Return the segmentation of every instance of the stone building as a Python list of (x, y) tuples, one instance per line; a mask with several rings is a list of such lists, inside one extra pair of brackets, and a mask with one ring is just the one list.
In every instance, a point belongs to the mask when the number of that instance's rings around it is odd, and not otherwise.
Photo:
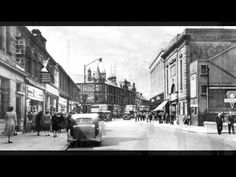
[(164, 63), (162, 57), (161, 57), (164, 51), (165, 50), (161, 50), (160, 52), (159, 50), (157, 57), (154, 59), (149, 67), (150, 74), (151, 80), (151, 95), (150, 102), (151, 100), (150, 106), (150, 110), (153, 110), (164, 101)]
[(16, 27), (4, 26), (0, 26), (0, 133), (4, 132), (5, 128), (5, 114), (7, 110), (8, 106), (13, 106), (17, 114), (17, 120), (19, 127), (17, 127), (17, 130), (23, 130), (24, 119), (25, 115), (25, 80), (26, 76), (24, 67), (23, 67), (15, 60), (16, 56), (16, 52), (15, 47), (17, 38), (16, 31)]
[[(196, 101), (194, 101), (193, 96), (190, 100), (190, 79), (194, 80), (194, 76), (190, 77), (190, 64), (197, 61), (196, 67), (197, 65), (198, 67), (200, 62), (209, 60), (213, 57), (228, 49), (234, 45), (236, 41), (236, 30), (228, 29), (210, 29), (185, 29), (183, 33), (177, 35), (172, 39), (162, 55), (163, 60), (164, 58), (165, 76), (165, 88), (164, 99), (168, 101), (169, 105), (169, 110), (166, 111), (170, 114), (174, 114), (178, 123), (182, 123), (183, 116), (189, 114), (193, 114), (192, 118), (193, 125), (203, 125), (203, 117), (202, 113), (204, 108), (205, 112), (207, 107), (203, 108), (202, 106), (199, 113), (199, 104), (196, 105)], [(205, 96), (201, 96), (197, 98), (204, 101), (206, 98)], [(217, 76), (209, 74), (213, 77), (217, 77)], [(205, 75), (200, 82), (205, 79)]]

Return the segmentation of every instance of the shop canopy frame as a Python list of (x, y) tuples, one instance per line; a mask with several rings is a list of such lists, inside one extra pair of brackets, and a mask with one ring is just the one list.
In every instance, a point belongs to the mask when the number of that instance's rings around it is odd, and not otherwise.
[(169, 102), (167, 101), (163, 101), (160, 105), (155, 108), (152, 112), (159, 111), (164, 111), (164, 109), (165, 105)]

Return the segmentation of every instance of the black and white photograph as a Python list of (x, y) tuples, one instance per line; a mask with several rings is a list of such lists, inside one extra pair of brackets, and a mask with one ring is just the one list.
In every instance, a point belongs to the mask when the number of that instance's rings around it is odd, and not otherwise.
[(40, 151), (69, 153), (110, 152), (159, 152), (218, 151), (231, 152), (236, 150), (236, 137), (235, 133), (236, 113), (236, 26), (166, 25), (124, 25), (94, 25), (65, 25), (55, 26), (48, 23), (45, 25), (15, 25), (0, 25), (0, 152)]

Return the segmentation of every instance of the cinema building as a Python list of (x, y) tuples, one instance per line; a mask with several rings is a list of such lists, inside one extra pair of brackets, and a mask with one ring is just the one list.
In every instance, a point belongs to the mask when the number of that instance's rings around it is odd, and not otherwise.
[(225, 112), (230, 110), (230, 104), (224, 102), (224, 100), (230, 92), (235, 90), (236, 82), (235, 78), (236, 74), (234, 69), (236, 66), (235, 54), (236, 34), (236, 30), (232, 29), (190, 29), (186, 28), (183, 33), (177, 35), (172, 39), (162, 55), (164, 62), (164, 98), (169, 104), (169, 113), (175, 115), (176, 123), (182, 124), (184, 115), (190, 114), (192, 118), (192, 124), (201, 126), (205, 120), (213, 120), (216, 113), (220, 111)]

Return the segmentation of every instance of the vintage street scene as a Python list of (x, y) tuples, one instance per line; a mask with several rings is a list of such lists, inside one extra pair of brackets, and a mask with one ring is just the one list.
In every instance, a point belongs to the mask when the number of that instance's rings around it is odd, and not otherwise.
[(236, 151), (235, 123), (236, 119), (236, 27), (230, 26), (0, 26), (0, 151), (46, 151), (75, 152), (82, 153), (86, 151), (181, 151)]

